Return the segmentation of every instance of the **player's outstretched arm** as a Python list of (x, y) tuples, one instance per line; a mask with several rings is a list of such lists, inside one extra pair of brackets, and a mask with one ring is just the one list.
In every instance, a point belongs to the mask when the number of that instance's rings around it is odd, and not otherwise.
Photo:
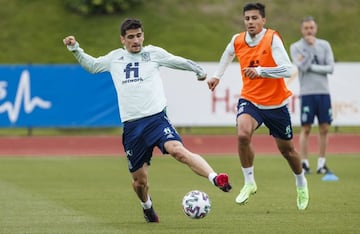
[(92, 56), (84, 52), (84, 51), (76, 40), (74, 36), (71, 35), (66, 37), (63, 40), (64, 45), (66, 46), (69, 51), (71, 51), (81, 66), (86, 70), (91, 73), (96, 73), (108, 71), (109, 60), (112, 57), (108, 56), (100, 56), (99, 58), (95, 58)]

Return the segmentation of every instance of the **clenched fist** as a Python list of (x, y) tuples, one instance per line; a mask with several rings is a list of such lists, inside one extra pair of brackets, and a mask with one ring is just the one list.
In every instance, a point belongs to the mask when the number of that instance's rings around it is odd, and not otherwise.
[(76, 40), (74, 36), (67, 36), (67, 37), (63, 39), (63, 41), (64, 45), (68, 46), (72, 46), (76, 44)]

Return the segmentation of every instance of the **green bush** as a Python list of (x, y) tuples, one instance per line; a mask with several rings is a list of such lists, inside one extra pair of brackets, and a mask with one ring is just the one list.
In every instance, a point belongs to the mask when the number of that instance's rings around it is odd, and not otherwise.
[(78, 13), (82, 15), (107, 14), (112, 14), (124, 12), (133, 7), (141, 3), (143, 1), (141, 0), (64, 0), (66, 8), (74, 12)]

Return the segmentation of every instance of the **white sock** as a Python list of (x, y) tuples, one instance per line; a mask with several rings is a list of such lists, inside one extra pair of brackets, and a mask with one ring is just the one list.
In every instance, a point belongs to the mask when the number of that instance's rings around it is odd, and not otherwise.
[(307, 182), (306, 178), (304, 174), (304, 169), (301, 174), (294, 174), (295, 176), (296, 182), (296, 186), (299, 187), (303, 187), (307, 186)]
[(148, 196), (148, 200), (145, 202), (141, 202), (141, 206), (145, 209), (148, 209), (152, 207), (152, 202), (149, 195)]
[(325, 157), (319, 157), (318, 160), (317, 169), (323, 168), (325, 165), (326, 160)]
[(253, 184), (255, 183), (254, 174), (254, 167), (252, 166), (253, 167), (243, 168), (242, 166), (242, 170), (244, 177), (245, 183), (248, 184)]
[(208, 177), (209, 181), (214, 185), (216, 185), (214, 183), (214, 179), (217, 175), (217, 173), (213, 172), (209, 174)]
[(309, 167), (310, 165), (310, 164), (308, 159), (303, 159), (302, 162), (303, 163), (307, 166), (305, 167)]

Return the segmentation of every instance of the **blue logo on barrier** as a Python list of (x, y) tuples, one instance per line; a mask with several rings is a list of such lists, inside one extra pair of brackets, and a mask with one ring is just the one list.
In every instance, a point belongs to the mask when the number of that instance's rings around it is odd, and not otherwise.
[[(90, 74), (79, 65), (0, 65), (0, 127), (114, 127), (121, 126), (121, 120), (118, 107), (116, 91), (112, 80), (110, 74), (106, 72), (99, 74)], [(138, 74), (138, 66), (129, 66), (127, 70), (130, 76)], [(135, 79), (126, 79), (130, 81)]]
[[(24, 70), (21, 74), (20, 80), (18, 86), (16, 93), (15, 98), (12, 103), (10, 100), (5, 102), (0, 105), (0, 113), (4, 113), (7, 112), (10, 122), (13, 123), (17, 122), (20, 111), (23, 106), (25, 113), (30, 114), (36, 107), (44, 109), (49, 109), (51, 106), (51, 102), (44, 100), (37, 96), (31, 97), (31, 89), (30, 74), (28, 70)], [(9, 83), (5, 81), (0, 81), (0, 101), (6, 98), (8, 93), (7, 88)]]

